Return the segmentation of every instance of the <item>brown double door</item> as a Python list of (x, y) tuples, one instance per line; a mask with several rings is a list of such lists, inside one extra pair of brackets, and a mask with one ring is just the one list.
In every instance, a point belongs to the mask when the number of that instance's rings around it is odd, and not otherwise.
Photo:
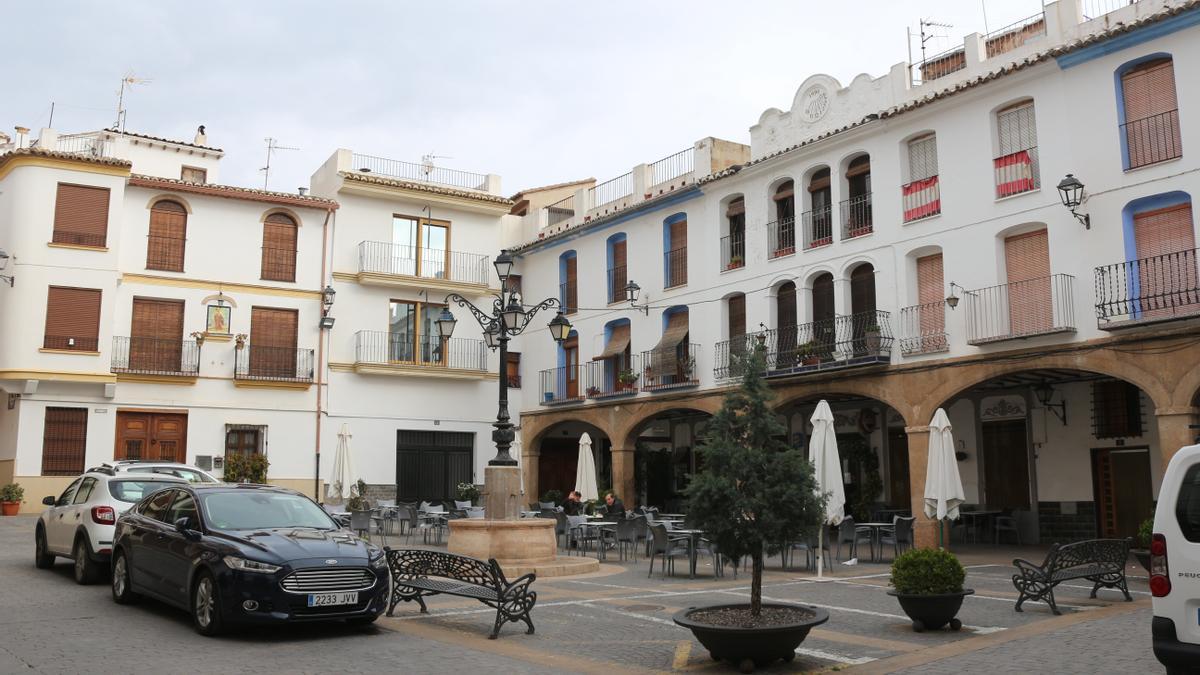
[(1100, 536), (1106, 538), (1136, 537), (1141, 521), (1154, 516), (1154, 509), (1149, 452), (1146, 448), (1134, 449), (1092, 449), (1093, 472)]
[(982, 427), (982, 451), (984, 463), (984, 478), (986, 505), (992, 509), (1015, 509), (1028, 510), (1030, 506), (1030, 481), (1026, 423), (1024, 419), (983, 422)]
[(171, 373), (176, 373), (181, 371), (184, 302), (176, 300), (141, 298), (133, 298), (129, 358), (131, 370)]
[(249, 350), (249, 373), (254, 376), (274, 378), (295, 378), (297, 373), (297, 333), (298, 319), (296, 310), (258, 307), (252, 307), (251, 330)]
[(187, 426), (187, 414), (128, 411), (117, 411), (117, 434), (114, 455), (115, 460), (144, 460), (186, 462)]

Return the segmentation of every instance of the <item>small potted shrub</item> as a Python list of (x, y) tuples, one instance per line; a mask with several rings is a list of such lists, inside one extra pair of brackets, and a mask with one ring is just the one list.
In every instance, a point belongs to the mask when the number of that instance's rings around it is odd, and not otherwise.
[(562, 492), (552, 488), (544, 493), (540, 501), (547, 503), (552, 503), (557, 506), (561, 506), (564, 496)]
[(634, 389), (639, 378), (639, 375), (631, 370), (626, 369), (618, 374), (618, 380), (621, 389), (626, 390)]
[(586, 390), (586, 395), (589, 397), (595, 397), (600, 395), (601, 389), (597, 386), (588, 386)]
[(744, 266), (744, 260), (742, 256), (738, 255), (733, 255), (730, 259), (727, 265), (726, 269), (729, 270), (740, 268)]
[(892, 565), (890, 585), (894, 588), (887, 593), (896, 597), (905, 613), (911, 618), (914, 631), (937, 630), (948, 624), (952, 630), (960, 630), (962, 623), (956, 617), (965, 596), (975, 592), (971, 589), (964, 589), (965, 570), (954, 555), (942, 549), (914, 548), (896, 557)]
[(368, 487), (363, 480), (359, 479), (355, 485), (351, 488), (351, 497), (347, 499), (345, 505), (347, 510), (352, 512), (359, 511), (366, 511), (370, 510), (370, 506), (365, 494)]
[(820, 364), (820, 359), (816, 352), (817, 348), (816, 343), (810, 341), (799, 345), (796, 349), (797, 358), (802, 365), (809, 366)]
[(865, 327), (864, 334), (864, 344), (866, 349), (869, 353), (876, 354), (879, 352), (881, 344), (881, 331), (878, 325), (871, 323)]
[(1150, 570), (1150, 553), (1149, 548), (1153, 533), (1153, 526), (1154, 520), (1152, 516), (1143, 521), (1139, 527), (1135, 543), (1137, 547), (1131, 551), (1134, 556), (1148, 573)]
[(458, 501), (468, 501), (474, 505), (478, 505), (478, 501), (480, 497), (480, 493), (478, 488), (475, 484), (467, 482), (463, 482), (456, 485), (456, 496)]
[(14, 516), (18, 514), (24, 495), (24, 490), (18, 483), (11, 483), (0, 487), (0, 507), (4, 516)]

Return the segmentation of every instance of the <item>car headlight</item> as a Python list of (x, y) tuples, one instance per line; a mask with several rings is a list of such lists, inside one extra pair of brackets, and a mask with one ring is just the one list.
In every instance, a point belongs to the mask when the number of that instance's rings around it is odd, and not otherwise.
[(387, 558), (385, 552), (377, 549), (370, 552), (369, 564), (372, 568), (379, 569), (386, 569), (388, 566)]
[(274, 573), (281, 569), (280, 566), (258, 561), (251, 560), (229, 555), (223, 557), (224, 562), (229, 568), (242, 571), (269, 574)]

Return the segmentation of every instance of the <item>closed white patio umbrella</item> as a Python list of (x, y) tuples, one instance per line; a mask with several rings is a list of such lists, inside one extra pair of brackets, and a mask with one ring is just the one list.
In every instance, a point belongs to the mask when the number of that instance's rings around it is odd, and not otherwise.
[(833, 415), (827, 401), (821, 399), (811, 419), (813, 430), (809, 445), (809, 459), (813, 466), (818, 494), (827, 496), (825, 507), (825, 517), (818, 534), (817, 569), (819, 578), (823, 577), (823, 537), (826, 523), (836, 525), (841, 522), (844, 514), (845, 494), (840, 459), (837, 446)]
[(582, 500), (594, 500), (598, 498), (598, 492), (594, 458), (592, 450), (592, 441), (588, 433), (584, 432), (580, 437), (575, 489), (580, 492)]
[(951, 424), (943, 408), (938, 408), (930, 424), (927, 464), (924, 499), (924, 512), (927, 518), (939, 520), (939, 539), (942, 539), (943, 519), (956, 519), (960, 517), (959, 508), (965, 498), (954, 450), (954, 443)]
[(350, 444), (352, 435), (347, 425), (343, 424), (338, 434), (338, 441), (334, 455), (333, 472), (331, 477), (332, 489), (330, 494), (344, 503), (351, 495), (351, 488), (355, 485), (356, 479)]

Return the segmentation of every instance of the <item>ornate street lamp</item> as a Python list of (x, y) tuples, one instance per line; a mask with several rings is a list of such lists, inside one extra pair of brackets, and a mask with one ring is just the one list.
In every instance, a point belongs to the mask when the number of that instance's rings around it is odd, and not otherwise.
[(1080, 223), (1084, 225), (1086, 229), (1090, 229), (1090, 214), (1080, 214), (1075, 210), (1082, 204), (1084, 197), (1084, 184), (1072, 175), (1068, 174), (1057, 186), (1063, 204)]
[(1067, 424), (1066, 415), (1066, 402), (1064, 400), (1057, 404), (1051, 404), (1054, 393), (1054, 388), (1047, 380), (1044, 380), (1033, 389), (1036, 398), (1041, 405), (1055, 414), (1065, 426)]
[(630, 279), (624, 289), (626, 299), (630, 304), (631, 308), (643, 311), (644, 315), (648, 315), (649, 309), (649, 304), (637, 305), (640, 294), (640, 286)]
[(332, 329), (336, 320), (328, 315), (334, 303), (336, 292), (331, 285), (327, 285), (321, 292), (322, 314), (319, 324), (322, 329)]

